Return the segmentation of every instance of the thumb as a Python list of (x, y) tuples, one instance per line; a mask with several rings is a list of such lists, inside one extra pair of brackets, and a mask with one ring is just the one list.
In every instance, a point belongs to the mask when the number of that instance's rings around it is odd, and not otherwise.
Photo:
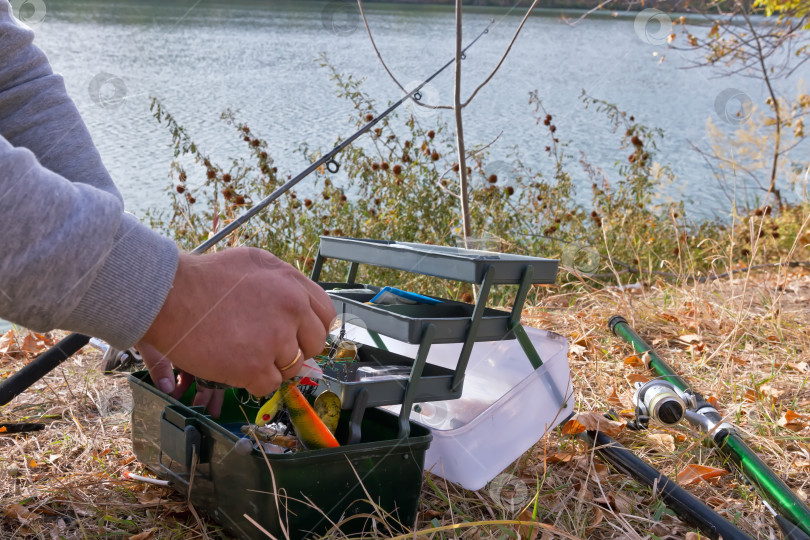
[(157, 387), (166, 394), (171, 394), (175, 388), (175, 376), (172, 364), (163, 354), (146, 342), (140, 342), (137, 345), (152, 380)]

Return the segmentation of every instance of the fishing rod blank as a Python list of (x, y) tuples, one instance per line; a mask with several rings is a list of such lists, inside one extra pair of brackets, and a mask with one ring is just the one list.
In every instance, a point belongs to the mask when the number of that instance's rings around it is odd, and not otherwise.
[(694, 496), (682, 488), (675, 482), (637, 456), (633, 452), (602, 432), (586, 431), (578, 436), (606, 461), (624, 474), (628, 475), (652, 490), (654, 496), (658, 497), (683, 520), (713, 539), (734, 540), (752, 540), (752, 538), (718, 514)]
[(733, 462), (746, 478), (775, 509), (777, 513), (787, 518), (806, 533), (810, 535), (810, 510), (786, 484), (757, 455), (742, 439), (733, 425), (725, 422), (721, 414), (704, 398), (698, 393), (663, 360), (655, 352), (629, 325), (624, 317), (616, 315), (609, 319), (608, 324), (613, 333), (631, 344), (637, 353), (646, 358), (648, 368), (683, 391), (694, 396), (696, 407), (692, 410), (688, 410), (685, 415), (688, 421), (702, 431), (710, 434), (709, 440), (728, 458)]
[[(296, 176), (288, 181), (190, 252), (194, 254), (202, 254), (233, 232), (298, 183), (323, 165), (333, 174), (340, 169), (335, 156), (409, 99), (419, 100), (421, 89), (455, 62), (455, 58), (446, 63), (421, 83), (392, 105), (345, 140), (339, 144)], [(5, 404), (24, 391), (46, 374), (89, 342), (91, 337), (76, 333), (72, 333), (59, 343), (33, 360), (18, 374), (10, 377), (0, 385), (0, 395)], [(462, 55), (490, 30), (495, 21), (491, 20), (489, 25), (466, 46), (462, 50)]]

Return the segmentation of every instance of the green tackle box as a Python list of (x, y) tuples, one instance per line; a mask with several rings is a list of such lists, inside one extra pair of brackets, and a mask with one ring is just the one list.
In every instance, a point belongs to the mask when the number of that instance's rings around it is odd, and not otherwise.
[[(356, 444), (327, 449), (283, 454), (267, 454), (254, 449), (252, 442), (241, 434), (240, 427), (256, 416), (257, 404), (243, 405), (235, 389), (227, 389), (221, 417), (215, 421), (200, 407), (192, 407), (193, 386), (179, 401), (154, 387), (147, 371), (139, 371), (129, 377), (133, 397), (132, 436), (134, 452), (139, 460), (158, 475), (169, 480), (174, 489), (189, 498), (196, 508), (209, 514), (229, 533), (239, 538), (268, 538), (259, 526), (277, 538), (297, 539), (331, 535), (337, 523), (342, 534), (356, 534), (365, 530), (400, 532), (414, 525), (423, 478), (424, 457), (433, 436), (427, 428), (411, 422), (409, 436), (399, 439), (398, 417), (380, 409), (367, 409), (362, 421), (362, 440)], [(348, 411), (344, 411), (336, 436), (341, 443), (347, 439)]]

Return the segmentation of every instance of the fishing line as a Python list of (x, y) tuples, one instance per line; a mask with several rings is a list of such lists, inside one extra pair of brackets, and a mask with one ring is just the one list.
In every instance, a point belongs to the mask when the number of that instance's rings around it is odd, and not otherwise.
[[(225, 238), (298, 183), (320, 167), (325, 166), (330, 172), (335, 173), (339, 171), (340, 165), (335, 156), (372, 128), (406, 101), (414, 97), (419, 91), (447, 68), (454, 63), (455, 59), (451, 59), (421, 83), (341, 143), (336, 146), (293, 178), (288, 181), (272, 193), (249, 209), (207, 240), (190, 252), (194, 255), (203, 253)], [(473, 39), (462, 51), (466, 51), (489, 31), (494, 22), (490, 22), (488, 26)]]

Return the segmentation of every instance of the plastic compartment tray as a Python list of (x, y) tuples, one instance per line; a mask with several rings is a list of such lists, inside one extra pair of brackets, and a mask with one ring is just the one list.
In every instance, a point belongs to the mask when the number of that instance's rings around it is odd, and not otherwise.
[[(366, 389), (369, 395), (367, 407), (372, 407), (402, 403), (404, 399), (411, 368), (415, 360), (411, 358), (380, 349), (370, 345), (359, 345), (357, 362), (343, 364), (337, 362), (334, 369), (324, 368), (324, 379), (328, 388), (340, 396), (342, 408), (349, 409), (353, 407), (357, 393), (362, 389)], [(418, 385), (415, 401), (432, 401), (457, 399), (461, 394), (461, 388), (455, 391), (451, 390), (454, 373), (453, 369), (427, 363), (423, 369), (422, 376), (414, 383)], [(382, 377), (376, 380), (372, 377), (365, 380), (358, 380), (358, 370), (366, 368), (390, 367), (404, 367), (406, 375), (400, 378), (390, 378)]]
[[(365, 292), (353, 292), (348, 289), (328, 292), (338, 314), (345, 312), (360, 320), (364, 326), (370, 330), (406, 343), (420, 343), (425, 327), (431, 323), (436, 328), (433, 343), (456, 343), (465, 341), (475, 305), (443, 299), (440, 304), (429, 305), (425, 304), (376, 305), (366, 303), (375, 295)], [(508, 323), (511, 313), (486, 307), (475, 337), (475, 341), (493, 341), (503, 339), (514, 339), (514, 334), (509, 331)], [(353, 318), (352, 322), (359, 324)]]
[(494, 268), (494, 284), (519, 284), (526, 265), (533, 268), (532, 284), (555, 284), (558, 265), (558, 260), (441, 246), (427, 245), (414, 243), (321, 236), (320, 241), (320, 255), (329, 259), (337, 259), (395, 269), (447, 279), (475, 283), (480, 283), (483, 279), (488, 267)]
[[(517, 340), (478, 343), (474, 345), (464, 380), (464, 388), (458, 400), (415, 403), (410, 419), (432, 429), (434, 439), (426, 455), (425, 468), (470, 490), (482, 489), (489, 481), (499, 482), (497, 476), (548, 432), (575, 412), (572, 381), (567, 359), (568, 343), (563, 336), (533, 328), (524, 328), (544, 364), (536, 370), (532, 368)], [(452, 367), (458, 354), (461, 344), (445, 344), (432, 347), (427, 358), (428, 363)], [(402, 343), (383, 337), (386, 347), (400, 354), (413, 354), (417, 346)], [(362, 343), (371, 342), (368, 332), (352, 326), (347, 332), (347, 337)], [(396, 405), (384, 408), (398, 414), (400, 407)]]
[[(236, 538), (263, 539), (268, 537), (246, 519), (248, 515), (275, 537), (294, 540), (327, 534), (333, 523), (357, 514), (372, 514), (379, 512), (367, 502), (368, 498), (394, 518), (388, 523), (396, 528), (396, 521), (409, 528), (414, 525), (423, 476), (424, 456), (432, 438), (429, 430), (412, 422), (410, 437), (398, 439), (398, 418), (380, 409), (368, 409), (362, 423), (362, 441), (355, 445), (289, 454), (262, 454), (240, 443), (239, 426), (245, 423), (245, 416), (256, 415), (256, 407), (241, 406), (233, 390), (227, 390), (221, 418), (215, 421), (198, 407), (189, 407), (193, 394), (192, 388), (178, 401), (155, 388), (146, 371), (131, 374), (129, 379), (133, 397), (132, 430), (133, 449), (138, 459), (159, 475), (171, 479), (174, 488), (193, 502), (197, 509), (207, 512)], [(354, 519), (346, 522), (335, 536), (355, 535), (374, 521), (365, 519)], [(349, 411), (344, 411), (337, 433), (338, 441), (345, 441)], [(200, 457), (189, 492), (191, 446)]]

